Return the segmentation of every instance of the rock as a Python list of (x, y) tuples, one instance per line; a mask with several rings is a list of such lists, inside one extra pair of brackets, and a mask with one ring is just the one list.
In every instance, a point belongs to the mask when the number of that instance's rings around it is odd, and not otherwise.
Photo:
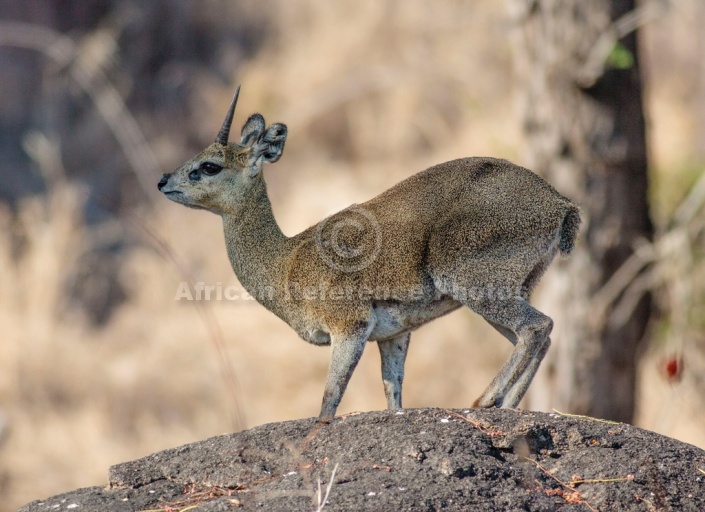
[(451, 510), (505, 511), (512, 510), (550, 511), (705, 510), (705, 450), (628, 425), (588, 418), (512, 410), (470, 410), (412, 409), (346, 415), (322, 426), (309, 419), (270, 424), (233, 434), (220, 436), (161, 452), (110, 468), (108, 486), (82, 489), (28, 504), (20, 512), (40, 512), (64, 510), (114, 512), (149, 510), (188, 510), (216, 512), (257, 510), (278, 511), (307, 510), (343, 511), (362, 510), (418, 511)]

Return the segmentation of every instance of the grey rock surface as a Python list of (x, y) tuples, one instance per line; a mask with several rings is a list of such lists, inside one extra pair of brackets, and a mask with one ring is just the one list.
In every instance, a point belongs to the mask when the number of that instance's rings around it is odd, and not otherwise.
[(705, 511), (705, 450), (628, 425), (587, 418), (512, 410), (473, 410), (412, 409), (354, 414), (338, 417), (330, 425), (318, 425), (311, 419), (270, 424), (160, 452), (110, 468), (108, 485), (77, 490), (26, 505), (20, 512), (74, 511), (78, 512), (179, 511), (183, 509), (216, 512), (233, 510), (302, 511), (342, 511), (365, 510), (413, 511), (458, 510), (499, 511), (525, 510), (538, 511), (647, 511), (660, 510)]

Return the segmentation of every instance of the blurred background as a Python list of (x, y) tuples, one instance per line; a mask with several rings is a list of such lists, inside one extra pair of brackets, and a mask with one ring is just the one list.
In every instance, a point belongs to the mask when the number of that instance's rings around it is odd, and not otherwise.
[[(105, 484), (108, 466), (170, 447), (265, 423), (318, 415), (330, 351), (303, 343), (287, 325), (250, 300), (175, 301), (181, 282), (240, 288), (227, 260), (219, 217), (172, 204), (157, 193), (158, 178), (213, 141), (237, 83), (242, 85), (234, 130), (254, 111), (290, 127), (283, 160), (265, 171), (274, 211), (284, 233), (292, 235), (353, 202), (363, 202), (429, 165), (464, 156), (501, 156), (539, 172), (583, 207), (584, 225), (575, 255), (550, 269), (534, 300), (556, 322), (552, 350), (522, 406), (625, 421), (705, 448), (705, 225), (702, 207), (705, 197), (705, 5), (700, 0), (563, 2), (514, 0), (499, 2), (448, 1), (432, 9), (422, 1), (149, 0), (0, 0), (0, 494), (0, 512), (75, 487)], [(419, 330), (412, 338), (405, 385), (406, 407), (468, 407), (479, 395), (510, 353), (511, 345), (469, 311), (458, 311)], [(369, 347), (338, 412), (385, 408), (378, 353)]]

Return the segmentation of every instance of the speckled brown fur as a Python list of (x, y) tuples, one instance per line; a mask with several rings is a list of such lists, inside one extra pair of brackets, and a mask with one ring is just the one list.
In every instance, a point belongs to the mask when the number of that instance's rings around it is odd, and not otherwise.
[(508, 161), (489, 158), (465, 158), (437, 165), (407, 179), (366, 203), (351, 206), (293, 237), (285, 237), (275, 221), (262, 174), (262, 163), (278, 161), (288, 133), (285, 125), (275, 124), (266, 129), (263, 117), (255, 113), (244, 125), (240, 144), (226, 142), (236, 97), (216, 142), (161, 180), (158, 186), (170, 199), (190, 207), (206, 209), (222, 216), (229, 259), (242, 285), (268, 309), (288, 323), (303, 339), (311, 343), (332, 346), (331, 364), (320, 417), (323, 422), (332, 418), (367, 341), (376, 341), (381, 351), (384, 386), (389, 408), (400, 408), (404, 363), (412, 330), (463, 305), (477, 312), (516, 346), (508, 362), (474, 405), (515, 407), (524, 394), (548, 348), (552, 321), (529, 305), (528, 296), (556, 254), (571, 252), (580, 222), (578, 208), (537, 175)]

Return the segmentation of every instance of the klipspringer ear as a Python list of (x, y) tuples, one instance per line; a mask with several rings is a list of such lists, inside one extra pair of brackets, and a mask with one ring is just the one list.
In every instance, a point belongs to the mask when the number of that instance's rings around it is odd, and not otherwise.
[(271, 163), (277, 162), (282, 155), (288, 131), (286, 125), (279, 123), (275, 123), (269, 127), (263, 135), (259, 139), (253, 148), (262, 158), (264, 162)]
[[(280, 123), (276, 123), (270, 126), (264, 133), (260, 132), (260, 135), (253, 141), (255, 135), (259, 130), (260, 127), (259, 122), (264, 123), (264, 119), (260, 116), (256, 118), (252, 115), (243, 129), (243, 141), (247, 142), (250, 148), (247, 174), (251, 177), (255, 176), (261, 171), (263, 163), (273, 163), (279, 160), (282, 154), (288, 131), (286, 126)], [(245, 134), (245, 128), (249, 129)]]
[(257, 113), (251, 115), (243, 126), (241, 133), (241, 146), (250, 147), (258, 140), (265, 130), (265, 121), (262, 115)]

